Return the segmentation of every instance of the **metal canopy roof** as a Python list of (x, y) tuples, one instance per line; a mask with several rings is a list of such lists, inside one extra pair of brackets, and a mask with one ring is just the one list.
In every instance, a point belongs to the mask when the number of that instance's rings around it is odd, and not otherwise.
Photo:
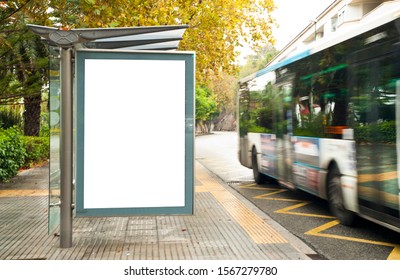
[(135, 27), (129, 28), (96, 28), (74, 29), (66, 30), (50, 27), (28, 24), (28, 27), (35, 33), (48, 41), (49, 44), (54, 44), (61, 47), (71, 47), (79, 43), (84, 47), (94, 49), (114, 49), (137, 50), (173, 50), (177, 49), (180, 41), (188, 25), (168, 26)]

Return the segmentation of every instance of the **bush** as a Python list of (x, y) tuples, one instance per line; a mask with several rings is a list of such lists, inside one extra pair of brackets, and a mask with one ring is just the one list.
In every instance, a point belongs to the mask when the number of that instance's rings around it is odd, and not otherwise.
[(0, 181), (6, 181), (16, 175), (20, 167), (22, 167), (24, 163), (26, 153), (20, 130), (19, 130), (14, 127), (6, 130), (0, 128)]
[(23, 136), (23, 141), (26, 152), (25, 161), (23, 167), (29, 168), (33, 166), (35, 163), (39, 163), (44, 161), (48, 159), (49, 155), (49, 137), (41, 137), (27, 136)]
[(40, 128), (40, 132), (39, 136), (44, 137), (50, 137), (50, 131), (49, 120), (50, 116), (48, 112), (42, 112), (41, 115)]
[(364, 143), (370, 143), (375, 142), (391, 144), (396, 143), (396, 121), (384, 121), (377, 124), (368, 124), (361, 126), (355, 127), (355, 138), (357, 142)]
[(0, 128), (6, 129), (10, 128), (14, 126), (21, 126), (23, 122), (21, 113), (19, 109), (14, 109), (11, 107), (3, 106), (5, 107), (0, 107)]
[(388, 143), (396, 143), (396, 122), (394, 121), (385, 121), (381, 123), (378, 126), (379, 141), (381, 142)]

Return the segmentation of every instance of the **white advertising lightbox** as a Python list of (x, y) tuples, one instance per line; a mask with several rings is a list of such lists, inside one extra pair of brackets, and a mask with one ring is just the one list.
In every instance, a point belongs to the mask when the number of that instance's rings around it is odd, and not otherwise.
[(77, 91), (77, 125), (76, 212), (78, 216), (104, 216), (174, 214), (193, 214), (194, 157), (194, 54), (187, 52), (119, 52), (95, 50), (78, 50), (76, 59)]

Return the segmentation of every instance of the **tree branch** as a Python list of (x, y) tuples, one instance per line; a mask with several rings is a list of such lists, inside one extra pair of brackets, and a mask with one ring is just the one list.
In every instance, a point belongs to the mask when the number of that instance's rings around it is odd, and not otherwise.
[(28, 4), (31, 0), (27, 0), (27, 1), (15, 10), (11, 11), (11, 13), (0, 19), (0, 24), (1, 24), (7, 19), (11, 17), (17, 13)]

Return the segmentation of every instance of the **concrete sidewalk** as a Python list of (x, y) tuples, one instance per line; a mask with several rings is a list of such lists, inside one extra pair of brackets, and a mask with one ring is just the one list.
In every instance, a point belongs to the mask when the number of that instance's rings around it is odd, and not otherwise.
[(188, 216), (102, 217), (75, 218), (73, 222), (73, 247), (60, 249), (58, 234), (47, 235), (48, 198), (47, 193), (49, 173), (48, 165), (22, 172), (9, 182), (0, 184), (0, 259), (46, 259), (77, 260), (97, 259), (106, 260), (210, 260), (214, 259), (225, 260), (290, 260), (309, 259), (315, 252), (253, 205), (234, 190), (218, 179), (203, 166), (196, 161), (195, 203), (195, 214)]

